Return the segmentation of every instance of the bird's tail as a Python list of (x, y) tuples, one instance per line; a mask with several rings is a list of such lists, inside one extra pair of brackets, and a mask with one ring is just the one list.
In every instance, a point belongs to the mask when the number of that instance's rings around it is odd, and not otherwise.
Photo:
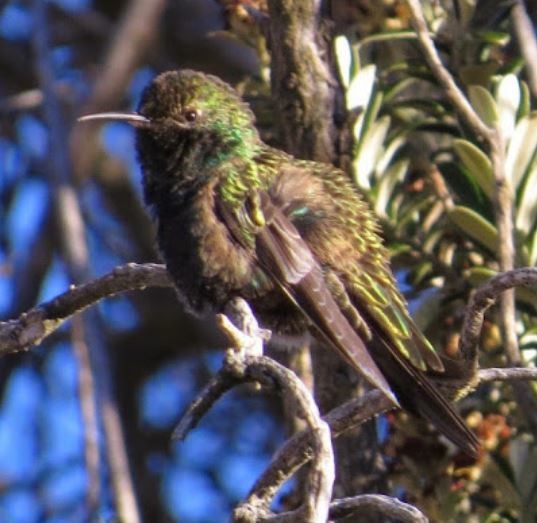
[(375, 361), (385, 376), (403, 408), (429, 421), (443, 434), (464, 452), (474, 458), (478, 456), (480, 445), (476, 435), (470, 430), (451, 404), (434, 385), (423, 371), (416, 368), (406, 359), (390, 348), (389, 343), (379, 335), (371, 345), (370, 349)]

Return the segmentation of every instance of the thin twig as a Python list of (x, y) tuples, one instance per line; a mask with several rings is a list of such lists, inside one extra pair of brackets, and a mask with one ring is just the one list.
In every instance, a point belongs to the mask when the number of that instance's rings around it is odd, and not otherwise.
[[(57, 219), (55, 224), (61, 245), (61, 251), (71, 281), (82, 282), (89, 274), (88, 251), (85, 239), (85, 228), (74, 187), (70, 183), (70, 163), (66, 145), (66, 133), (59, 101), (54, 87), (55, 81), (49, 41), (50, 41), (47, 5), (43, 2), (36, 0), (34, 10), (35, 29), (33, 42), (40, 85), (43, 95), (43, 109), (49, 129), (50, 145), (50, 166), (48, 174), (53, 190), (54, 211)], [(95, 384), (90, 361), (89, 349), (86, 338), (86, 328), (91, 329), (90, 320), (87, 316), (77, 318), (71, 329), (74, 351), (79, 363), (79, 395), (83, 420), (86, 466), (88, 477), (88, 487), (86, 495), (87, 507), (90, 519), (96, 514), (101, 490), (100, 472), (99, 467), (101, 459), (98, 443), (98, 431)]]
[(104, 298), (113, 296), (121, 292), (144, 289), (148, 287), (168, 287), (172, 285), (170, 278), (163, 265), (155, 264), (138, 264), (130, 263), (117, 267), (106, 275), (79, 286), (71, 286), (69, 290), (54, 298), (22, 314), (19, 318), (0, 323), (0, 356), (10, 353), (24, 351), (40, 343), (60, 326), (65, 321), (75, 314), (80, 312)]
[(518, 368), (511, 367), (507, 368), (496, 368), (480, 369), (478, 372), (478, 377), (479, 383), (484, 383), (494, 381), (530, 381), (537, 380), (537, 368)]
[(442, 63), (428, 29), (419, 0), (407, 0), (410, 10), (413, 25), (417, 35), (420, 46), (427, 62), (432, 72), (444, 89), (447, 96), (467, 125), (472, 128), (477, 135), (489, 141), (495, 130), (485, 125), (468, 101), (465, 95), (459, 88), (448, 71)]
[(97, 508), (101, 492), (100, 479), (100, 471), (101, 455), (99, 446), (98, 427), (98, 415), (95, 390), (95, 381), (92, 371), (89, 350), (87, 341), (86, 324), (82, 316), (77, 316), (72, 320), (71, 335), (71, 341), (74, 353), (78, 361), (78, 393), (84, 428), (84, 446), (85, 460), (88, 471), (88, 490), (87, 494), (88, 506), (93, 514)]

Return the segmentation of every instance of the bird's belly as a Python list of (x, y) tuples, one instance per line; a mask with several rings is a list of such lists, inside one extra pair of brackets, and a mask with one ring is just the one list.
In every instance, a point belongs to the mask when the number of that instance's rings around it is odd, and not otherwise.
[(264, 327), (283, 335), (301, 335), (308, 329), (307, 321), (296, 307), (272, 282), (271, 278), (257, 265), (255, 258), (249, 251), (235, 241), (225, 226), (213, 216), (208, 220), (202, 212), (192, 213), (185, 212), (174, 216), (174, 219), (159, 220), (158, 235), (158, 244), (168, 270), (171, 275), (181, 300), (190, 311), (196, 314), (205, 314), (210, 311), (220, 312), (232, 298), (240, 296), (249, 302), (257, 318)]

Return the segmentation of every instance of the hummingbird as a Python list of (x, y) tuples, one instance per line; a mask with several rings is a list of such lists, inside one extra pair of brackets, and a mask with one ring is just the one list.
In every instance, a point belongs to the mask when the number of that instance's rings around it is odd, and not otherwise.
[(144, 198), (157, 223), (157, 244), (182, 301), (193, 313), (220, 312), (234, 296), (246, 299), (263, 325), (284, 336), (303, 336), (307, 332), (332, 349), (374, 387), (378, 388), (395, 404), (428, 421), (467, 454), (476, 457), (480, 443), (430, 377), (443, 375), (446, 369), (442, 359), (411, 318), (404, 297), (398, 289), (381, 236), (379, 223), (361, 194), (343, 171), (329, 164), (299, 159), (264, 143), (255, 126), (254, 114), (234, 88), (215, 76), (191, 70), (162, 72), (144, 90), (136, 113), (102, 113), (84, 116), (80, 120), (123, 120), (136, 127), (136, 147), (141, 168)]

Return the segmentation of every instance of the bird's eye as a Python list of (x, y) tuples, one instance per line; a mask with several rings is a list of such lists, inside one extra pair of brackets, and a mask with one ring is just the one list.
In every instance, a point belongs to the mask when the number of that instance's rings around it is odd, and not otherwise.
[(183, 112), (184, 117), (186, 121), (191, 122), (195, 122), (198, 117), (198, 111), (192, 108), (186, 108)]

